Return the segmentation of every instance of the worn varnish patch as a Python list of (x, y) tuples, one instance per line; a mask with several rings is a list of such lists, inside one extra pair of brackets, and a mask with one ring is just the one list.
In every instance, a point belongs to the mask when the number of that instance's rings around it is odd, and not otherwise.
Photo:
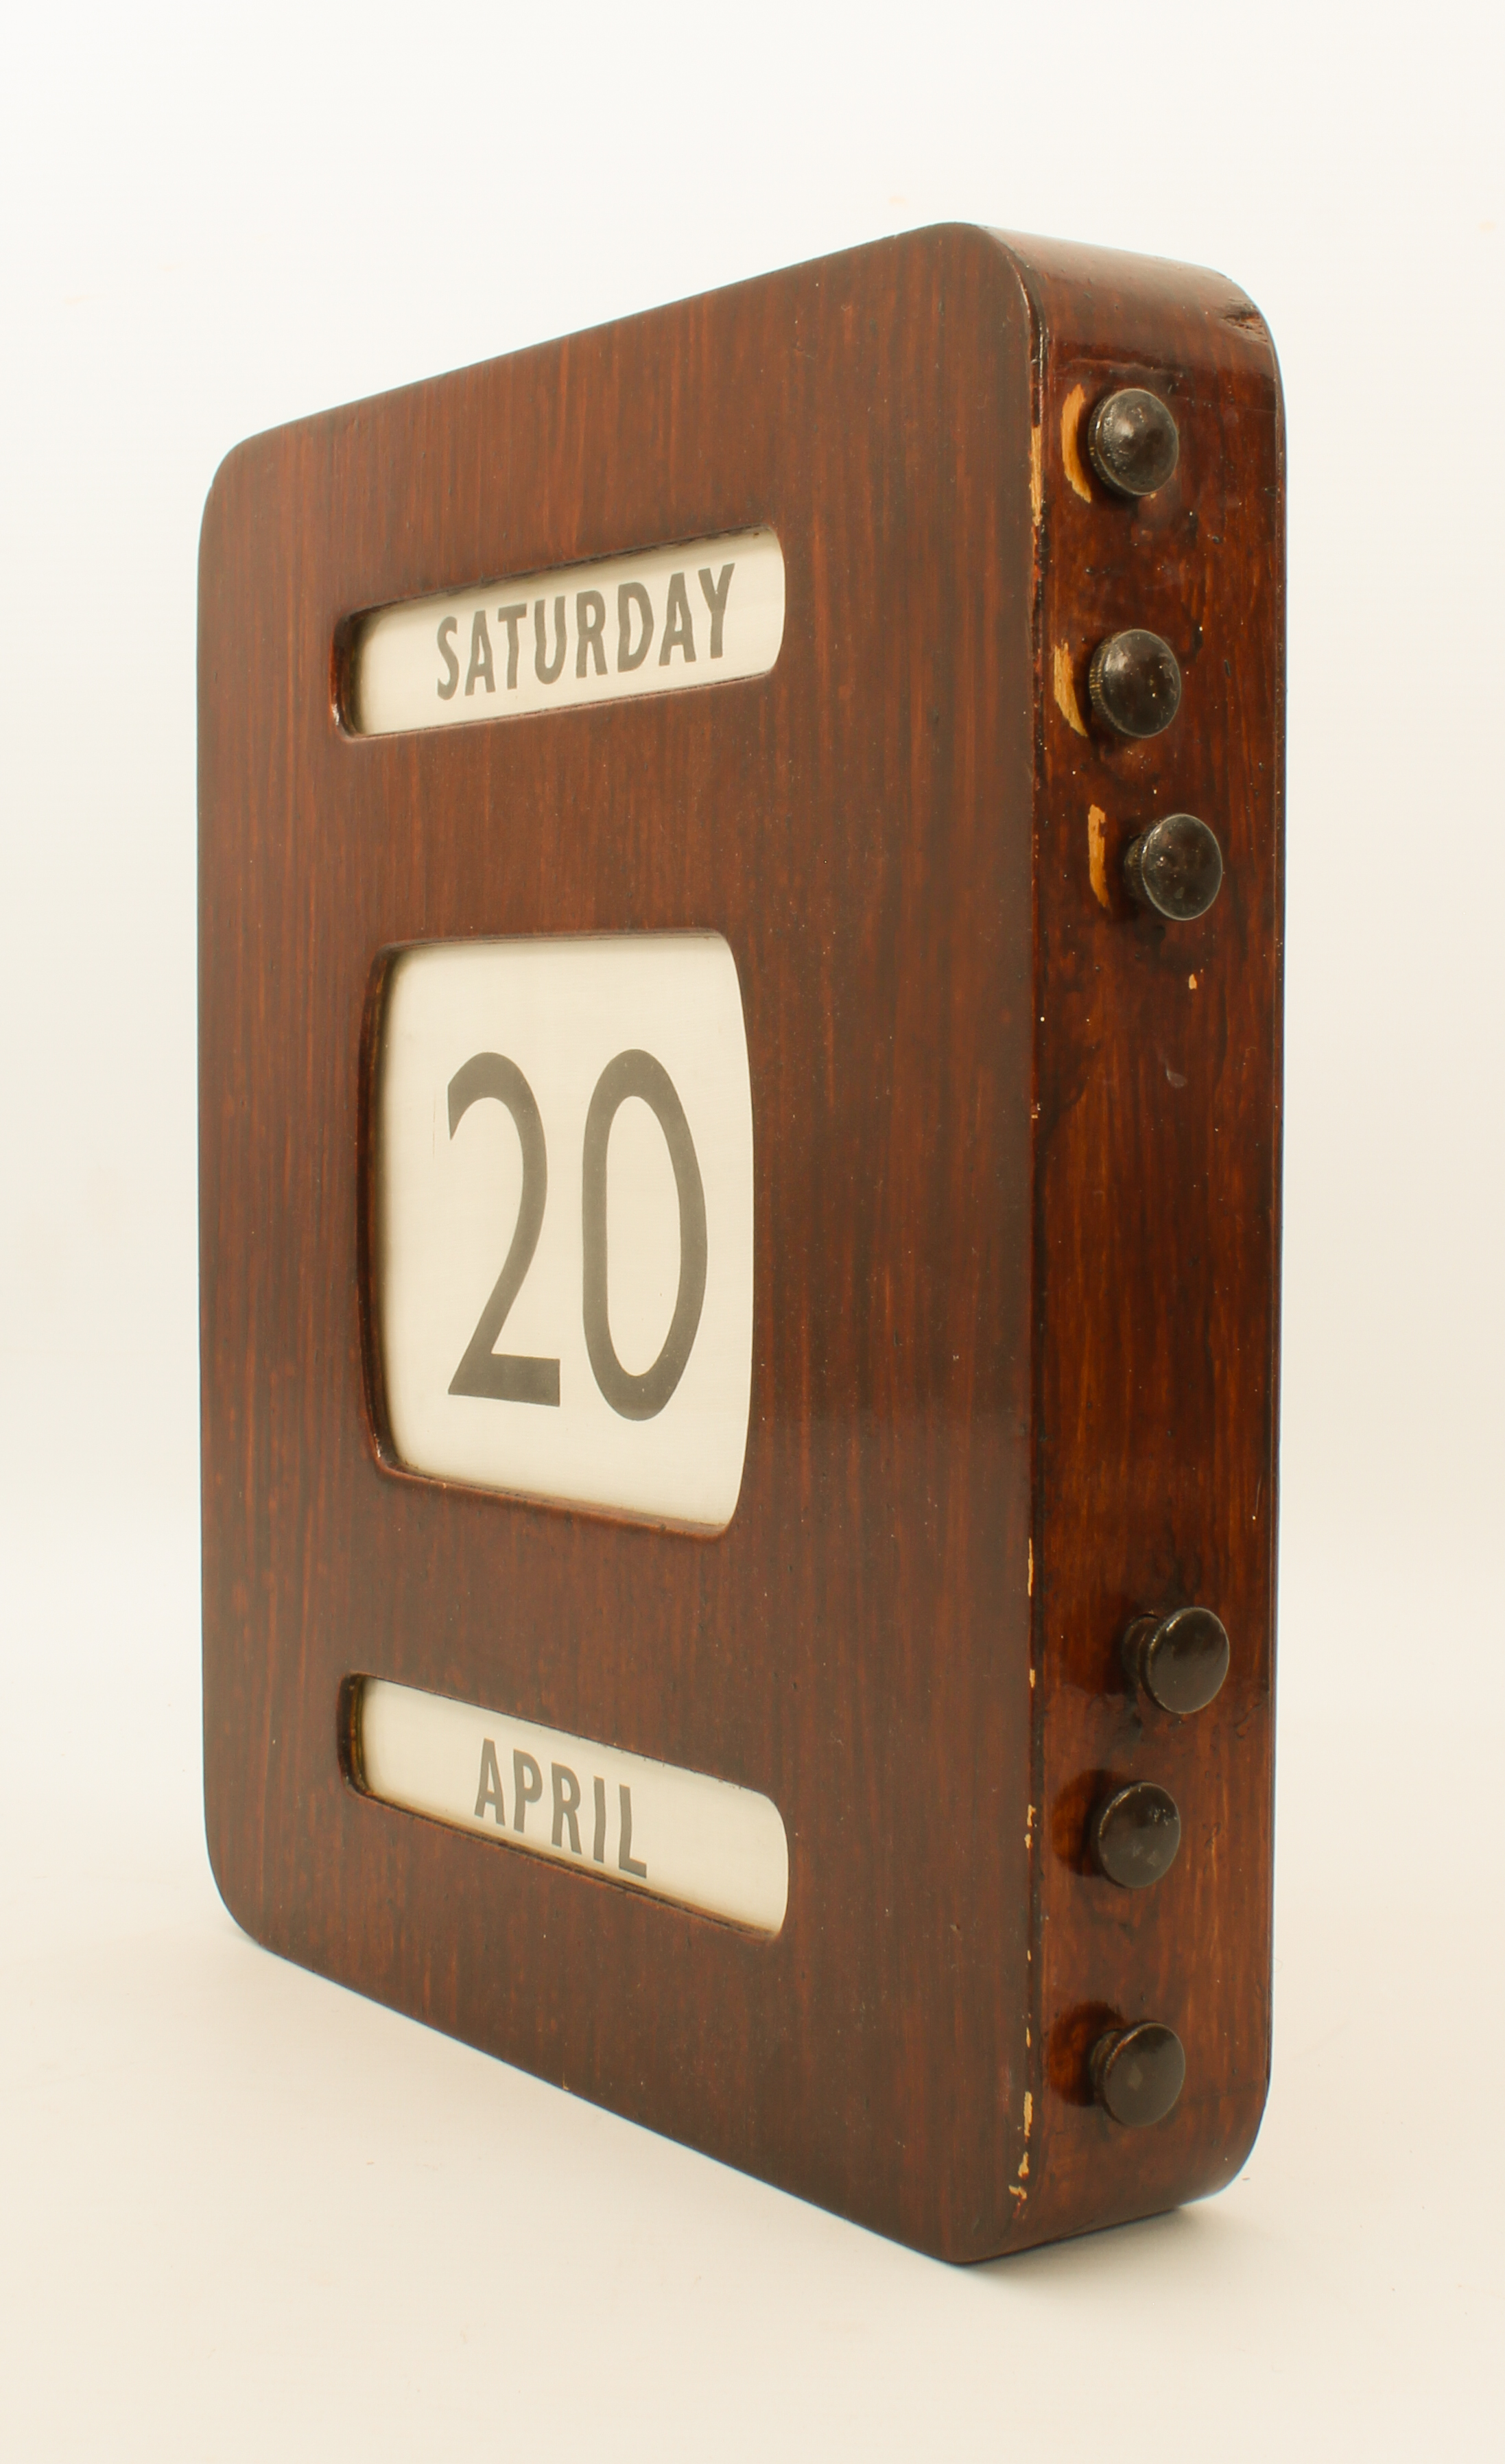
[(1089, 807), (1088, 822), (1089, 862), (1091, 885), (1096, 897), (1102, 908), (1111, 912), (1111, 899), (1107, 884), (1105, 830), (1107, 817), (1102, 808), (1095, 804)]
[(1052, 688), (1057, 706), (1072, 728), (1084, 738), (1088, 732), (1079, 708), (1073, 671), (1073, 658), (1070, 646), (1057, 643), (1052, 653)]
[(1080, 458), (1077, 441), (1081, 415), (1086, 400), (1086, 390), (1080, 384), (1072, 387), (1063, 404), (1061, 422), (1062, 455), (1067, 477), (1075, 494), (1088, 503), (1093, 500), (1094, 490)]

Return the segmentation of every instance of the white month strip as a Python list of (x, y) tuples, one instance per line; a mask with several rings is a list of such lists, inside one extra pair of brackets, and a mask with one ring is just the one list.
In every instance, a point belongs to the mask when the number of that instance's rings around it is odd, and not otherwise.
[(662, 693), (764, 674), (778, 660), (785, 622), (785, 565), (773, 531), (762, 528), (509, 580), (390, 606), (366, 616), (356, 628), (346, 715), (357, 734), (377, 735), (452, 725)]
[(746, 1788), (385, 1680), (367, 1679), (362, 1686), (358, 1717), (361, 1776), (366, 1792), (385, 1802), (752, 1929), (775, 1935), (783, 1925), (787, 1897), (788, 1857), (784, 1820), (769, 1797)]

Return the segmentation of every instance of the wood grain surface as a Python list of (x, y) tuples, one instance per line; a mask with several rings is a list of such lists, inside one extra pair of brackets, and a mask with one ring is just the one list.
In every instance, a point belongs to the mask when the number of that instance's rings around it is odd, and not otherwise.
[[(890, 241), (305, 421), (237, 448), (210, 495), (201, 559), (201, 1196), (206, 1780), (210, 1852), (227, 1904), (257, 1941), (580, 2093), (928, 2252), (971, 2259), (1162, 2207), (1226, 2181), (1255, 2131), (1268, 2074), (1277, 1196), (1282, 470), (1274, 356), (1249, 303), (1214, 276), (948, 228)], [(387, 954), (419, 938), (694, 927), (725, 935), (741, 977), (753, 1089), (757, 1183), (752, 1418), (739, 1509), (714, 1541), (478, 1493), (404, 1473), (386, 1447), (368, 1310), (366, 1102)], [(783, 652), (767, 677), (633, 702), (365, 740), (340, 723), (341, 647), (360, 610), (419, 595), (768, 522), (783, 542), (788, 597)], [(387, 1676), (760, 1789), (781, 1808), (791, 1846), (788, 1917), (767, 1942), (374, 1802), (343, 1749), (352, 1677)], [(1191, 1597), (1226, 1617), (1234, 1669), (1212, 1709), (1179, 1725), (1131, 1703), (1115, 1654), (1128, 1614)], [(1153, 744), (1116, 748), (1070, 724), (1095, 640), (1131, 622), (1164, 632), (1186, 675), (1181, 719)], [(1128, 911), (1114, 867), (1134, 827), (1169, 803), (1214, 824), (1229, 870), (1210, 916), (1176, 929)], [(1081, 1837), (1096, 1772), (1164, 1780), (1182, 1803), (1185, 1840), (1164, 1883), (1132, 1896), (1083, 1871)], [(1127, 507), (1087, 480), (1079, 435), (1093, 399), (1125, 377), (1162, 391), (1182, 423), (1182, 465), (1161, 496)], [(1087, 2098), (1085, 2054), (1102, 2014), (1167, 2018), (1186, 2042), (1186, 2092), (1155, 2130), (1120, 2131)]]
[[(1270, 2029), (1282, 847), (1284, 470), (1278, 378), (1263, 321), (1229, 285), (1184, 269), (1055, 247), (1024, 268), (1044, 348), (1037, 832), (1034, 1495), (1037, 1800), (1049, 1832), (1037, 1868), (1033, 1940), (1047, 2066), (1035, 2150), (1032, 2231), (1049, 2235), (1137, 2214), (1224, 2186), (1252, 2145), (1269, 2082)], [(1231, 1673), (1212, 1706), (1180, 1723), (1124, 1688), (1116, 1645), (1133, 1614), (1195, 1601), (1216, 1609), (1231, 1635)], [(1171, 728), (1143, 743), (1078, 732), (1091, 649), (1108, 632), (1142, 624), (1170, 641), (1183, 669), (1183, 704)], [(1123, 847), (1157, 813), (1194, 811), (1217, 830), (1227, 869), (1217, 904), (1196, 924), (1163, 924), (1134, 909), (1119, 886)], [(1111, 1784), (1142, 1777), (1169, 1787), (1183, 1814), (1183, 1848), (1169, 1875), (1150, 1891), (1126, 1892), (1081, 1869), (1082, 1813)], [(1187, 2081), (1175, 2114), (1152, 2130), (1121, 2131), (1091, 2101), (1082, 2053), (1105, 2023), (1165, 2020), (1186, 2046)], [(1173, 407), (1182, 446), (1173, 479), (1137, 504), (1114, 497), (1091, 476), (1084, 435), (1091, 406), (1118, 385), (1146, 385)]]

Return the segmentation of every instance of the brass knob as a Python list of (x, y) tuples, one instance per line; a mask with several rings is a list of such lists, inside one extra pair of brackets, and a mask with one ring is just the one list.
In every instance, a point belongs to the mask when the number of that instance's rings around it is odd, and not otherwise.
[(1089, 2058), (1089, 2069), (1096, 2099), (1116, 2122), (1130, 2127), (1149, 2127), (1168, 2116), (1179, 2099), (1185, 2076), (1185, 2057), (1176, 2032), (1161, 2023), (1145, 2022), (1107, 2033), (1096, 2040)]
[(1169, 644), (1157, 634), (1144, 628), (1129, 628), (1107, 637), (1096, 648), (1089, 669), (1088, 685), (1091, 706), (1100, 722), (1118, 734), (1136, 740), (1153, 737), (1169, 725), (1177, 715), (1183, 688), (1179, 663)]
[(1161, 1617), (1145, 1616), (1136, 1619), (1125, 1632), (1119, 1651), (1126, 1673), (1162, 1709), (1183, 1718), (1206, 1708), (1220, 1691), (1229, 1665), (1229, 1639), (1220, 1619), (1209, 1610), (1193, 1604)]
[(1140, 387), (1118, 388), (1098, 402), (1092, 415), (1087, 435), (1088, 455), (1094, 471), (1109, 489), (1124, 497), (1139, 498), (1154, 494), (1172, 476), (1179, 459), (1179, 432), (1172, 412), (1160, 397)]
[(1123, 878), (1131, 896), (1170, 922), (1189, 922), (1206, 913), (1216, 899), (1223, 878), (1223, 858), (1217, 836), (1206, 823), (1188, 813), (1174, 813), (1160, 820), (1134, 839), (1123, 857)]
[(1181, 1840), (1181, 1818), (1176, 1802), (1167, 1791), (1154, 1782), (1142, 1781), (1121, 1787), (1097, 1805), (1089, 1827), (1089, 1842), (1096, 1861), (1106, 1878), (1124, 1889), (1143, 1889), (1161, 1881), (1175, 1860)]

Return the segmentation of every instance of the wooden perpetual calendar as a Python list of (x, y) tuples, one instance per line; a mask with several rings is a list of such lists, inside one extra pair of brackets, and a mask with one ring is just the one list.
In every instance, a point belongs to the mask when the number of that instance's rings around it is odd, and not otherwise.
[(932, 2254), (974, 2259), (1161, 2210), (1226, 2184), (1256, 2133), (1269, 2071), (1280, 1044), (1283, 467), (1277, 366), (1258, 313), (1222, 278), (1162, 263), (946, 228), (881, 243), (302, 422), (237, 448), (209, 499), (201, 561), (202, 1347), (207, 1829), (226, 1903), (258, 1942), (654, 2128)]

